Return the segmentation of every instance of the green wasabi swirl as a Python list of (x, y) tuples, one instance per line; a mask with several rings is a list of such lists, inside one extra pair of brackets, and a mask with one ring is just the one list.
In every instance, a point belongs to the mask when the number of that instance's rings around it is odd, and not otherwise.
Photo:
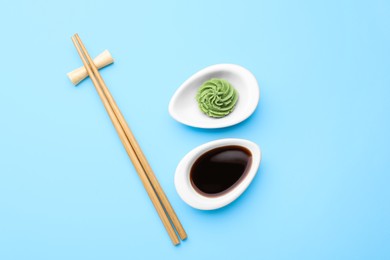
[(238, 99), (238, 93), (229, 82), (223, 79), (213, 78), (203, 83), (198, 90), (196, 97), (200, 110), (207, 115), (211, 117), (219, 118), (223, 117), (227, 115), (233, 111), (235, 106)]

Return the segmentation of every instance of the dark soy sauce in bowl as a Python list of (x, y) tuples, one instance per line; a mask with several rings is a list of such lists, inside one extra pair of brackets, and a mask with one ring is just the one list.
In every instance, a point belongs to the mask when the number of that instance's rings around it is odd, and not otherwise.
[(239, 184), (245, 177), (251, 166), (252, 158), (251, 152), (247, 149), (241, 146), (226, 146), (213, 149), (201, 155), (194, 163), (190, 172), (190, 178), (192, 186), (199, 194), (210, 197), (214, 197), (223, 195), (227, 193)]

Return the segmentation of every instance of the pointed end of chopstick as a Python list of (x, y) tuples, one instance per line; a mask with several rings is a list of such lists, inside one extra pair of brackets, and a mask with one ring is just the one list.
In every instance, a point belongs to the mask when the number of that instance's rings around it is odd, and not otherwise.
[(179, 234), (181, 240), (183, 240), (183, 241), (187, 239), (188, 237), (186, 233), (182, 234)]

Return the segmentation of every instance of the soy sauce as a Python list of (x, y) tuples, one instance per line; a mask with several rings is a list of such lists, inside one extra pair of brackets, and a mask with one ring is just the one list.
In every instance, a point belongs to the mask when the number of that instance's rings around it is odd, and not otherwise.
[(252, 160), (252, 153), (247, 149), (240, 146), (226, 146), (222, 147), (216, 148), (205, 153), (198, 158), (193, 165), (190, 172), (190, 178), (193, 188), (202, 195), (210, 197), (220, 196), (228, 192), (238, 185), (248, 172), (250, 168)]

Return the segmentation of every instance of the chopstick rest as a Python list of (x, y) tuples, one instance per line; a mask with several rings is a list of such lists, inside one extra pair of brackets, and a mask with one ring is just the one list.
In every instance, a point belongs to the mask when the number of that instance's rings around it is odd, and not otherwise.
[[(83, 66), (81, 67), (76, 69), (68, 73), (67, 74), (68, 77), (74, 85), (80, 84), (79, 83), (88, 76), (88, 73), (85, 67)], [(113, 58), (108, 50), (106, 50), (102, 52), (102, 53), (95, 57), (94, 62), (97, 68), (100, 69), (113, 63), (114, 59)]]

